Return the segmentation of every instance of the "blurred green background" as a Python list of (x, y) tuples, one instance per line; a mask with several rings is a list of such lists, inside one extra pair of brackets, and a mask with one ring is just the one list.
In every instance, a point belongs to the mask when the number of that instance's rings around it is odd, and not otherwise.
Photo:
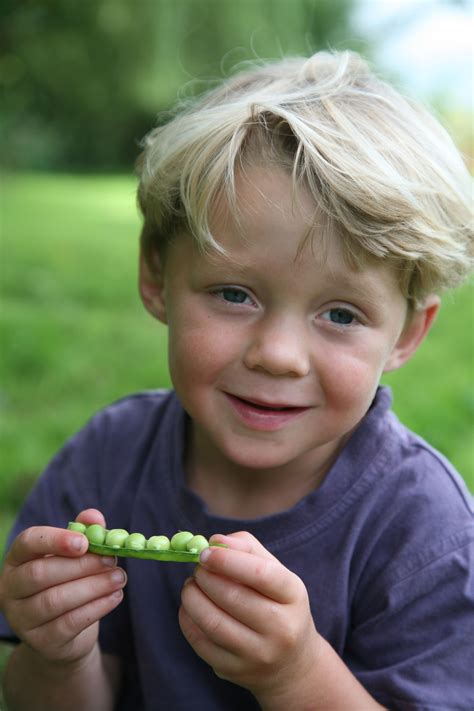
[[(376, 56), (375, 41), (355, 26), (356, 0), (90, 0), (69, 0), (4, 0), (1, 10), (0, 84), (3, 98), (1, 224), (0, 548), (16, 511), (43, 467), (66, 439), (96, 410), (130, 391), (170, 385), (166, 364), (166, 330), (145, 314), (136, 291), (137, 236), (139, 227), (133, 170), (141, 139), (178, 97), (198, 93), (226, 74), (240, 61), (333, 48), (354, 48), (370, 59)], [(466, 286), (446, 299), (436, 326), (414, 361), (388, 379), (395, 393), (395, 410), (406, 423), (448, 455), (474, 491), (473, 440), (474, 396), (472, 387), (473, 327), (472, 287)], [(471, 162), (471, 112), (438, 96), (436, 108)]]

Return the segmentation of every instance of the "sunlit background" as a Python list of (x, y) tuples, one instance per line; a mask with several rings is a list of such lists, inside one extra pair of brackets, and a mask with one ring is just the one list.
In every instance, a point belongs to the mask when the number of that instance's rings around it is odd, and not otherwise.
[(391, 71), (399, 75), (406, 86), (425, 99), (440, 102), (442, 106), (462, 109), (469, 113), (472, 108), (474, 14), (472, 2), (448, 2), (429, 0), (360, 0), (355, 11), (355, 24), (369, 41), (373, 49), (376, 60), (381, 69)]

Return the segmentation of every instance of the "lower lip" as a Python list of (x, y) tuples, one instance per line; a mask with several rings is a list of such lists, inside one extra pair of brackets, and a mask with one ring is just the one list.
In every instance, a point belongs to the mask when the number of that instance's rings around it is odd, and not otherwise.
[(297, 407), (286, 410), (269, 410), (258, 408), (251, 404), (227, 393), (225, 394), (233, 409), (238, 415), (240, 419), (247, 426), (253, 429), (263, 431), (273, 431), (278, 430), (307, 412), (309, 408), (304, 407), (298, 408)]

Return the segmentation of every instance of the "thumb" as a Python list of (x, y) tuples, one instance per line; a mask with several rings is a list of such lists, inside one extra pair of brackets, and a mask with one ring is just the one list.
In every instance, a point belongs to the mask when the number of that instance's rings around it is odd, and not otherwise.
[(104, 527), (106, 526), (106, 522), (104, 516), (100, 511), (96, 509), (91, 508), (82, 511), (76, 516), (76, 521), (87, 525), (98, 524)]
[(253, 554), (265, 558), (276, 559), (253, 535), (246, 531), (240, 531), (227, 535), (219, 534), (215, 534), (211, 537), (209, 543), (214, 544), (219, 543), (233, 549)]

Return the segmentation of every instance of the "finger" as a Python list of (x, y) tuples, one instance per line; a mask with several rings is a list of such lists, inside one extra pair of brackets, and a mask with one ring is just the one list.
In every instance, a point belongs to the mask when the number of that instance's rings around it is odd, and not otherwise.
[(201, 566), (197, 566), (194, 573), (194, 578), (200, 590), (222, 610), (235, 619), (256, 632), (260, 635), (265, 635), (272, 631), (283, 623), (283, 615), (286, 610), (286, 606), (276, 602), (249, 587), (230, 579), (213, 573)]
[(232, 549), (254, 554), (260, 556), (277, 560), (253, 535), (245, 531), (240, 531), (227, 535), (219, 534), (215, 534), (210, 538), (210, 543), (217, 543), (222, 544)]
[(12, 569), (8, 582), (8, 587), (15, 599), (20, 599), (28, 597), (48, 588), (62, 584), (71, 580), (78, 579), (99, 573), (116, 566), (116, 558), (114, 557), (86, 554), (78, 558), (70, 558), (55, 556), (47, 556), (34, 559)]
[(233, 618), (220, 608), (202, 592), (195, 582), (191, 580), (182, 589), (182, 607), (199, 630), (215, 644), (238, 655), (249, 649), (253, 649), (258, 643), (258, 638), (254, 631), (244, 625), (239, 621)]
[(106, 522), (104, 516), (100, 511), (96, 509), (91, 508), (81, 511), (75, 519), (78, 523), (79, 522), (83, 523), (87, 525), (98, 524), (104, 527), (106, 526)]
[[(216, 644), (205, 634), (199, 628), (193, 621), (182, 605), (179, 610), (178, 617), (179, 625), (184, 636), (193, 649), (206, 663), (210, 665), (221, 678), (226, 678), (224, 669), (232, 670), (237, 664), (239, 660), (234, 654)], [(216, 668), (219, 668), (220, 672), (216, 672)]]
[(5, 559), (6, 563), (14, 567), (44, 555), (56, 555), (70, 557), (80, 556), (86, 552), (88, 547), (87, 538), (82, 534), (64, 529), (45, 526), (38, 526), (26, 529), (15, 539)]
[(299, 578), (280, 563), (275, 557), (260, 557), (255, 554), (229, 548), (209, 547), (200, 554), (200, 564), (212, 572), (232, 579), (257, 591), (266, 597), (281, 603), (292, 603), (300, 583)]
[(115, 608), (123, 600), (123, 589), (115, 591), (108, 595), (94, 600), (80, 607), (77, 607), (41, 626), (37, 627), (27, 635), (27, 641), (32, 647), (45, 650), (54, 646), (59, 647), (77, 638), (83, 631), (90, 627)]
[(126, 582), (126, 574), (119, 568), (114, 568), (113, 570), (69, 582), (50, 588), (10, 606), (10, 615), (13, 624), (16, 613), (21, 613), (20, 623), (23, 629), (27, 631), (45, 624), (93, 601), (109, 595), (115, 591), (123, 588)]

